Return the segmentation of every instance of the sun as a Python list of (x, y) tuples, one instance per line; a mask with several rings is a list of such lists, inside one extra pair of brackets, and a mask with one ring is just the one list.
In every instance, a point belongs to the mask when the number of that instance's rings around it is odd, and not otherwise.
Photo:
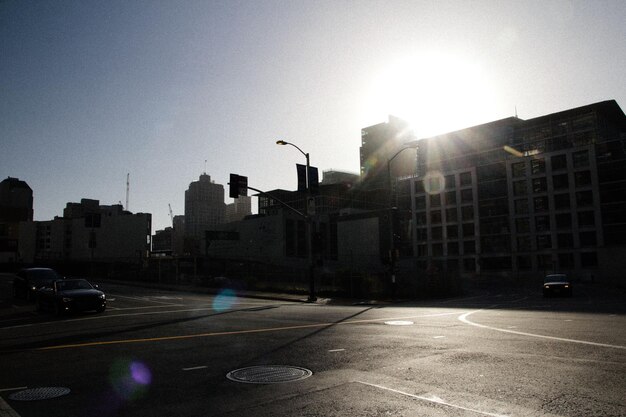
[(415, 134), (419, 137), (427, 137), (469, 127), (492, 120), (495, 114), (494, 89), (482, 67), (476, 63), (459, 55), (448, 55), (440, 53), (422, 53), (416, 55), (399, 59), (389, 65), (376, 79), (372, 88), (371, 100), (373, 111), (379, 116), (392, 115), (402, 118), (410, 123)]

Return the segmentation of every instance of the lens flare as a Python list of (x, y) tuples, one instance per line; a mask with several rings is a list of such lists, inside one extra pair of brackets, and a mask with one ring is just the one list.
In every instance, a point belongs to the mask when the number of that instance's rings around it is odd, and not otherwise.
[(444, 191), (445, 185), (445, 179), (443, 175), (438, 171), (432, 171), (427, 173), (423, 179), (424, 190), (431, 195), (439, 194)]
[(237, 301), (237, 297), (235, 291), (231, 289), (227, 288), (220, 291), (218, 295), (215, 298), (213, 302), (213, 309), (216, 311), (221, 312), (229, 309), (233, 307), (233, 306)]
[(111, 367), (109, 374), (109, 380), (116, 393), (124, 400), (131, 401), (141, 398), (147, 391), (152, 380), (152, 376), (150, 371), (146, 364), (138, 361), (134, 361), (125, 359), (115, 361)]

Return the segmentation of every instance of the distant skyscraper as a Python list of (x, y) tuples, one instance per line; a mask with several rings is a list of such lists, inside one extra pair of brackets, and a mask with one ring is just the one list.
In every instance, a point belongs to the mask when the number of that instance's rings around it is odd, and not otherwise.
[(185, 193), (185, 237), (198, 243), (204, 241), (205, 231), (211, 230), (218, 225), (224, 223), (225, 215), (224, 190), (223, 185), (214, 183), (208, 175), (205, 173), (200, 176), (198, 181), (190, 183), (189, 188)]
[(245, 216), (252, 214), (251, 209), (251, 197), (247, 196), (241, 196), (235, 199), (233, 203), (226, 205), (226, 215), (225, 222), (232, 222), (236, 221), (243, 220)]
[(19, 237), (20, 222), (33, 221), (33, 192), (27, 183), (16, 178), (9, 177), (0, 183), (0, 263), (15, 261), (19, 259), (18, 243)]

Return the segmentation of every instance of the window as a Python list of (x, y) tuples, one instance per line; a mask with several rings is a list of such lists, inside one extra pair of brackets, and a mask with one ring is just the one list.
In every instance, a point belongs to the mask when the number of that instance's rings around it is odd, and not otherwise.
[(585, 151), (574, 152), (572, 155), (574, 168), (584, 167), (589, 166), (589, 154), (587, 150), (583, 150)]
[(524, 218), (519, 218), (515, 220), (516, 228), (517, 233), (529, 233), (530, 231), (530, 221), (528, 217)]
[(566, 194), (558, 194), (554, 195), (554, 205), (556, 210), (567, 209), (571, 208), (570, 207), (570, 196), (567, 192)]
[(448, 190), (452, 190), (456, 188), (455, 180), (455, 176), (453, 175), (448, 175), (446, 176), (445, 177), (445, 188)]
[(443, 256), (443, 244), (439, 243), (437, 244), (433, 244), (432, 246), (433, 256)]
[(474, 236), (475, 231), (474, 228), (474, 224), (472, 223), (467, 223), (469, 224), (464, 224), (462, 225), (463, 235), (465, 237), (469, 237)]
[(424, 257), (428, 256), (428, 254), (427, 245), (418, 245), (417, 248), (417, 256), (420, 257)]
[(458, 255), (459, 253), (459, 246), (458, 242), (451, 242), (447, 244), (448, 255)]
[(418, 226), (424, 226), (427, 224), (427, 220), (426, 213), (424, 212), (418, 212), (420, 213), (416, 213), (416, 222)]
[(537, 256), (537, 260), (538, 268), (541, 269), (546, 269), (551, 268), (553, 267), (551, 255), (539, 255)]
[(525, 252), (533, 250), (532, 249), (532, 241), (530, 236), (518, 236), (517, 239), (517, 251), (521, 252)]
[(416, 198), (416, 210), (424, 210), (426, 207), (426, 197), (424, 196), (419, 196), (417, 197)]
[(472, 189), (463, 189), (465, 190), (461, 190), (461, 202), (464, 203), (470, 203), (474, 200), (473, 199)]
[(435, 211), (431, 211), (430, 215), (431, 217), (431, 223), (434, 224), (440, 224), (442, 221), (442, 216), (441, 211), (437, 210)]
[(578, 207), (592, 206), (593, 204), (593, 196), (591, 191), (583, 191), (581, 192), (577, 192), (576, 195), (576, 202)]
[(594, 226), (595, 224), (595, 215), (593, 211), (586, 211), (582, 212), (578, 212), (578, 223), (579, 227)]
[(424, 193), (425, 191), (424, 184), (423, 180), (419, 180), (415, 181), (415, 191), (417, 194)]
[(416, 236), (417, 240), (422, 241), (426, 241), (427, 239), (427, 229), (425, 228), (417, 228), (416, 231)]
[(554, 171), (567, 169), (567, 158), (565, 154), (561, 154), (563, 155), (556, 155), (551, 157), (551, 162), (553, 172)]
[(465, 172), (460, 174), (460, 185), (462, 186), (471, 185), (472, 181), (471, 176), (471, 172)]
[(578, 187), (582, 187), (591, 185), (591, 175), (590, 171), (583, 171), (579, 172), (575, 172), (574, 174), (575, 182), (575, 186)]
[(547, 189), (547, 184), (545, 176), (540, 178), (536, 178), (532, 180), (532, 185), (533, 191), (534, 193), (538, 193), (545, 192)]
[(439, 194), (433, 194), (435, 195), (430, 195), (430, 203), (431, 207), (440, 207), (441, 205), (441, 195)]
[(583, 247), (587, 247), (596, 246), (597, 244), (596, 232), (594, 231), (590, 231), (592, 232), (581, 232), (579, 235), (580, 241), (580, 245)]
[(544, 212), (549, 210), (549, 201), (547, 196), (543, 196), (541, 197), (536, 197), (533, 199), (534, 207), (535, 212)]
[(469, 221), (473, 220), (474, 216), (474, 213), (473, 206), (466, 206), (461, 208), (462, 216), (462, 220), (465, 221)]
[(516, 214), (525, 214), (529, 212), (529, 208), (528, 201), (527, 199), (519, 199), (514, 201), (515, 213)]
[(559, 233), (557, 236), (557, 244), (559, 248), (573, 248), (574, 244), (573, 239), (573, 235), (569, 233)]
[(508, 204), (508, 199), (504, 198), (494, 199), (479, 201), (479, 215), (482, 217), (505, 215), (509, 215)]
[(525, 162), (519, 162), (511, 165), (512, 171), (512, 176), (515, 178), (520, 177), (524, 177), (526, 174), (526, 166)]
[(458, 220), (457, 213), (457, 209), (455, 208), (448, 208), (450, 209), (446, 209), (446, 221), (449, 222), (455, 222)]
[(555, 217), (557, 230), (571, 229), (572, 225), (571, 213), (565, 213), (563, 214), (557, 214)]
[(451, 205), (456, 204), (456, 191), (450, 191), (445, 193), (445, 197), (446, 205)]
[(441, 240), (442, 238), (442, 227), (432, 227), (431, 230), (431, 239), (434, 240)]
[(548, 216), (536, 216), (535, 219), (535, 230), (539, 232), (546, 231), (550, 230), (550, 217)]
[(513, 184), (513, 191), (515, 196), (522, 196), (527, 194), (527, 183), (524, 179), (520, 181), (515, 181)]
[(456, 225), (452, 225), (454, 226), (447, 226), (446, 228), (447, 238), (450, 239), (457, 238), (458, 236), (458, 226)]
[(553, 181), (553, 187), (555, 190), (566, 189), (569, 187), (568, 174), (558, 174), (560, 175), (555, 175), (552, 177)]
[(551, 240), (551, 236), (549, 235), (539, 235), (536, 237), (537, 241), (537, 250), (539, 250), (548, 249), (552, 247)]
[(475, 242), (473, 241), (465, 241), (464, 240), (463, 245), (464, 254), (475, 254)]
[(545, 173), (545, 161), (542, 157), (541, 159), (535, 159), (531, 160), (531, 171), (533, 175), (538, 174)]

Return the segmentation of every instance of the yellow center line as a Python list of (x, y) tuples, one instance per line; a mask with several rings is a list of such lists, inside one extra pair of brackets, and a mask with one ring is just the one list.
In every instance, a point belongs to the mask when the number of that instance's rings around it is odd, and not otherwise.
[(447, 313), (441, 313), (426, 315), (392, 318), (354, 320), (342, 322), (335, 322), (319, 323), (268, 328), (203, 333), (173, 336), (167, 336), (148, 338), (124, 339), (107, 341), (91, 342), (52, 346), (37, 348), (35, 350), (40, 351), (44, 351), (84, 347), (123, 344), (140, 343), (179, 340), (207, 337), (212, 337), (261, 333), (312, 328), (318, 328), (329, 327), (337, 325), (359, 324), (395, 320), (401, 320), (443, 316), (453, 315), (457, 315), (459, 312), (451, 312)]

